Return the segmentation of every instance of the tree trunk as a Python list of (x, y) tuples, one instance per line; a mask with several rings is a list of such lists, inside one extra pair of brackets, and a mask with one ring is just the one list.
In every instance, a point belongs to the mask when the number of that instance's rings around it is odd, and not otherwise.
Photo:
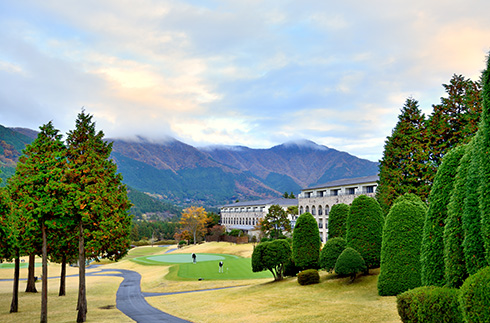
[(35, 284), (36, 279), (35, 278), (35, 255), (36, 254), (33, 253), (29, 254), (28, 274), (27, 284), (25, 292), (28, 292), (37, 293), (37, 290)]
[(18, 296), (19, 284), (20, 264), (20, 258), (19, 251), (17, 248), (16, 252), (15, 265), (14, 274), (13, 293), (10, 311), (10, 313), (17, 312), (18, 312)]
[(41, 227), (42, 231), (42, 287), (41, 310), (41, 314), (40, 323), (47, 323), (47, 315), (48, 287), (47, 278), (48, 280), (47, 257), (47, 245), (46, 230), (45, 223), (42, 223)]
[(77, 310), (78, 310), (77, 323), (86, 322), (87, 303), (86, 296), (85, 271), (85, 257), (84, 242), (84, 238), (83, 225), (80, 219), (79, 228), (79, 261), (78, 259), (79, 265), (79, 290)]
[(66, 255), (63, 255), (62, 257), (61, 272), (60, 277), (60, 281), (59, 296), (65, 296), (65, 291), (66, 273)]

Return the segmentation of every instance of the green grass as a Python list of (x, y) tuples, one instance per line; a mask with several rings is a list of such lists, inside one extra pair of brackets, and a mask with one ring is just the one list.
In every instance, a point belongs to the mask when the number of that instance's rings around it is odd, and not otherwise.
[[(8, 269), (13, 268), (15, 267), (15, 263), (1, 263), (0, 265), (0, 269)], [(28, 263), (26, 262), (22, 263), (20, 263), (20, 267), (18, 268), (26, 268), (28, 267)], [(41, 267), (42, 265), (42, 263), (36, 262), (35, 265), (35, 267)]]
[[(169, 275), (165, 278), (173, 280), (195, 280), (199, 279), (206, 280), (233, 280), (271, 278), (273, 277), (269, 271), (265, 271), (257, 273), (252, 272), (250, 258), (245, 258), (233, 255), (223, 254), (197, 253), (197, 263), (193, 264), (190, 252), (189, 254), (173, 254), (153, 256), (144, 256), (131, 259), (132, 261), (142, 265), (158, 266), (167, 265), (173, 265), (170, 269)], [(223, 273), (219, 273), (219, 261), (223, 261)]]

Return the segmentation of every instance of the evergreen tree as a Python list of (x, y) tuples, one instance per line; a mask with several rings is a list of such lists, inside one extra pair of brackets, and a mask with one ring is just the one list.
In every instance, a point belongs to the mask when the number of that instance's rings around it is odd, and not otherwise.
[(365, 261), (367, 269), (379, 267), (380, 263), (380, 258), (384, 220), (380, 206), (374, 198), (363, 195), (360, 195), (352, 202), (347, 219), (346, 226), (347, 231), (346, 238), (347, 246), (357, 250)]
[(335, 267), (336, 262), (339, 256), (343, 251), (346, 247), (346, 240), (342, 237), (335, 237), (328, 240), (323, 247), (320, 253), (320, 268), (324, 269), (329, 272), (333, 270)]
[(42, 286), (41, 309), (41, 322), (47, 322), (47, 281), (48, 277), (47, 258), (47, 232), (48, 228), (56, 227), (56, 221), (61, 221), (66, 213), (66, 189), (62, 182), (62, 177), (65, 166), (65, 160), (62, 155), (65, 148), (58, 130), (54, 129), (51, 122), (40, 127), (40, 132), (35, 140), (24, 149), (22, 157), (18, 163), (12, 184), (12, 197), (31, 221), (35, 221), (41, 232), (42, 242)]
[(79, 243), (79, 293), (77, 309), (78, 311), (77, 322), (84, 322), (86, 318), (87, 308), (85, 274), (85, 265), (86, 259), (97, 259), (101, 256), (112, 260), (118, 260), (126, 254), (130, 244), (131, 217), (127, 214), (131, 205), (127, 197), (127, 189), (122, 183), (122, 176), (117, 173), (117, 167), (113, 161), (109, 159), (113, 144), (103, 141), (103, 131), (96, 132), (94, 123), (91, 116), (82, 111), (78, 116), (75, 130), (69, 132), (67, 138), (67, 158), (69, 166), (65, 177), (71, 188), (69, 197), (72, 202), (71, 214), (74, 218), (78, 229)]
[(420, 249), (422, 238), (422, 232), (425, 215), (427, 208), (420, 198), (412, 194), (406, 194), (412, 197), (402, 199), (405, 195), (397, 199), (391, 208), (387, 216), (383, 231), (383, 237), (382, 241), (380, 273), (378, 281), (378, 293), (382, 296), (393, 296), (410, 289), (420, 286), (421, 282), (420, 271)]
[(336, 237), (340, 237), (345, 238), (346, 234), (346, 222), (349, 211), (349, 205), (343, 203), (339, 203), (332, 206), (329, 214), (328, 229), (328, 239)]
[(278, 239), (277, 238), (282, 235), (282, 231), (291, 232), (291, 227), (290, 222), (288, 218), (287, 213), (281, 206), (277, 205), (272, 205), (269, 209), (267, 214), (266, 214), (261, 222), (261, 230), (272, 238)]
[(433, 112), (429, 118), (428, 123), (428, 148), (430, 152), (431, 170), (432, 177), (434, 177), (438, 167), (441, 163), (443, 156), (452, 148), (456, 146), (460, 143), (468, 143), (472, 136), (476, 133), (482, 109), (481, 102), (481, 88), (480, 84), (464, 77), (465, 76), (455, 74), (451, 79), (449, 84), (442, 84), (447, 94), (446, 98), (441, 98), (441, 103), (433, 106)]
[(447, 212), (447, 218), (445, 223), (443, 240), (444, 244), (445, 281), (446, 286), (452, 288), (459, 288), (467, 277), (466, 262), (465, 262), (463, 245), (465, 233), (464, 232), (462, 219), (465, 199), (466, 195), (466, 189), (468, 166), (470, 163), (469, 154), (467, 154), (468, 145), (462, 145), (453, 149), (461, 149), (463, 154), (460, 161), (454, 181), (454, 186), (451, 194)]
[(318, 225), (312, 214), (308, 213), (304, 213), (298, 217), (293, 232), (293, 236), (292, 255), (295, 265), (302, 270), (307, 269), (319, 269), (319, 255), (321, 246)]
[(379, 185), (377, 189), (376, 197), (386, 215), (393, 202), (397, 197), (407, 193), (414, 193), (422, 198), (422, 200), (426, 200), (430, 189), (427, 180), (427, 162), (428, 158), (426, 146), (426, 140), (425, 117), (419, 108), (416, 99), (408, 98), (398, 118), (398, 122), (392, 132), (392, 135), (387, 138), (384, 148), (383, 156), (380, 161), (379, 172)]
[(448, 212), (447, 207), (449, 203), (454, 184), (454, 179), (456, 175), (458, 166), (463, 153), (463, 149), (453, 149), (443, 157), (443, 161), (437, 172), (429, 197), (429, 208), (424, 223), (421, 253), (422, 277), (422, 284), (426, 286), (432, 285), (437, 286), (444, 286), (444, 272), (445, 268), (444, 259), (444, 243), (443, 239), (444, 233), (444, 227)]

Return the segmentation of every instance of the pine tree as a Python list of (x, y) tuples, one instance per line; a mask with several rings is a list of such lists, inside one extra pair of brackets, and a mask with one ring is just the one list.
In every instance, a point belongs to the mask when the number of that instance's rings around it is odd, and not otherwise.
[(82, 111), (78, 116), (75, 130), (69, 132), (67, 138), (67, 158), (69, 166), (66, 175), (66, 180), (71, 187), (69, 197), (73, 201), (71, 213), (75, 218), (78, 230), (79, 244), (79, 293), (77, 309), (78, 311), (77, 322), (84, 322), (86, 318), (87, 308), (85, 274), (85, 265), (86, 259), (97, 259), (101, 256), (112, 260), (117, 260), (124, 256), (129, 248), (130, 243), (129, 239), (131, 224), (131, 217), (127, 214), (131, 205), (127, 197), (126, 187), (122, 183), (122, 177), (117, 172), (117, 168), (114, 162), (109, 159), (112, 148), (112, 144), (103, 141), (103, 131), (96, 132), (94, 123), (91, 116)]
[(443, 239), (444, 233), (444, 227), (448, 212), (447, 208), (454, 185), (454, 179), (456, 175), (460, 160), (464, 151), (461, 149), (453, 149), (443, 157), (443, 161), (437, 172), (429, 197), (429, 208), (425, 219), (421, 252), (422, 278), (422, 284), (426, 286), (432, 285), (437, 286), (444, 286), (444, 272), (445, 268), (444, 259), (444, 243)]
[(427, 162), (428, 158), (426, 146), (426, 140), (425, 117), (419, 108), (416, 99), (408, 98), (398, 118), (398, 122), (392, 132), (392, 135), (387, 138), (384, 148), (383, 156), (380, 161), (379, 172), (379, 184), (376, 197), (386, 215), (393, 202), (397, 197), (407, 193), (413, 193), (426, 200), (430, 189), (427, 180)]

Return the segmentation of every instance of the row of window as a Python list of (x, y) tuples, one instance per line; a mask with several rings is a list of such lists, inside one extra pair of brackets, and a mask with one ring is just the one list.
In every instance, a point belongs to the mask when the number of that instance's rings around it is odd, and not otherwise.
[(367, 194), (374, 193), (376, 187), (377, 186), (373, 185), (371, 186), (364, 186), (361, 191), (357, 191), (358, 188), (356, 187), (345, 188), (343, 193), (341, 189), (335, 189), (325, 190), (313, 192), (303, 192), (300, 197), (307, 198), (320, 197), (333, 196), (346, 195), (363, 194)]
[(312, 206), (310, 212), (310, 207), (308, 206), (307, 205), (304, 209), (302, 205), (299, 210), (300, 214), (306, 213), (310, 213), (315, 216), (316, 215), (318, 210), (318, 215), (327, 215), (329, 214), (329, 207), (328, 205), (323, 208), (320, 204), (318, 207)]
[(227, 217), (223, 217), (222, 220), (222, 224), (225, 225), (250, 225), (254, 226), (258, 224), (258, 219), (256, 218), (245, 218)]
[(223, 208), (221, 209), (221, 213), (231, 213), (250, 212), (264, 212), (265, 207), (260, 207), (256, 206), (258, 207), (237, 207)]

